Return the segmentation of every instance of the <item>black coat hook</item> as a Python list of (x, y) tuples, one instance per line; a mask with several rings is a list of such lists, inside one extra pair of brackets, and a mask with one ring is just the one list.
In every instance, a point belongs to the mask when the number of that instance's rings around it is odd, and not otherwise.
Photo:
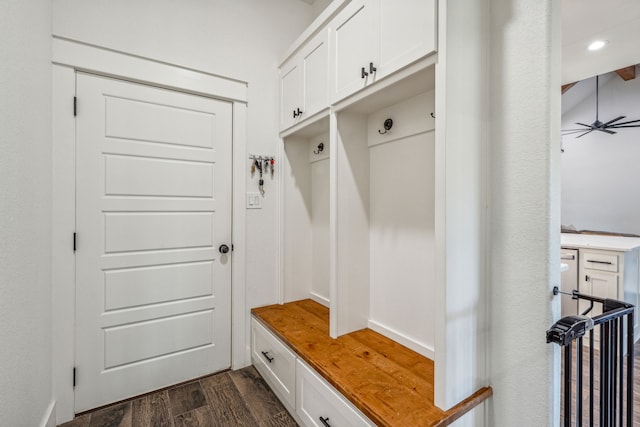
[(379, 130), (378, 129), (379, 134), (385, 134), (392, 128), (393, 124), (393, 120), (390, 118), (389, 118), (385, 120), (383, 126), (385, 130), (386, 131), (382, 132)]
[(435, 116), (433, 112), (430, 113), (431, 117), (435, 119)]
[(318, 144), (317, 149), (312, 152), (317, 155), (321, 153), (324, 149), (324, 142), (323, 144), (322, 142)]

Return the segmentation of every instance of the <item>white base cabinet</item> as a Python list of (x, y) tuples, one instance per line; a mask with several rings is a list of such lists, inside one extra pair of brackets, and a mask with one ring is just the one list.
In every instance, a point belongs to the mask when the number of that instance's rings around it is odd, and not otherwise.
[(251, 352), (253, 364), (287, 409), (298, 422), (307, 427), (338, 427), (342, 426), (359, 427), (371, 427), (376, 426), (370, 420), (304, 362), (300, 359), (278, 338), (269, 331), (258, 321), (253, 316), (251, 322), (252, 340)]

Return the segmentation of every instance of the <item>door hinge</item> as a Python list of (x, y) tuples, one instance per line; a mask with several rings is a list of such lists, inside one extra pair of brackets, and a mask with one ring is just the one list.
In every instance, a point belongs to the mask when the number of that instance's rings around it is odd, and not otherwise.
[(77, 374), (77, 370), (76, 367), (73, 367), (73, 387), (77, 386), (76, 385)]
[(74, 96), (73, 101), (73, 113), (74, 117), (77, 116), (77, 98), (78, 97)]
[(77, 235), (75, 231), (73, 234), (73, 251), (76, 252), (77, 245), (76, 240), (77, 242)]

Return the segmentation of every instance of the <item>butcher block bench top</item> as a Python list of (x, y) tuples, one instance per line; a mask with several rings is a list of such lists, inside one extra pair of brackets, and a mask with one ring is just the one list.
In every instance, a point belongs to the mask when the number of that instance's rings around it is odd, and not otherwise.
[(275, 335), (285, 343), (302, 359), (378, 426), (447, 426), (492, 395), (492, 388), (484, 387), (446, 412), (434, 406), (434, 362), (394, 341), (366, 328), (334, 339), (329, 336), (329, 311), (327, 307), (308, 299), (279, 305), (274, 305), (252, 309), (252, 314)]

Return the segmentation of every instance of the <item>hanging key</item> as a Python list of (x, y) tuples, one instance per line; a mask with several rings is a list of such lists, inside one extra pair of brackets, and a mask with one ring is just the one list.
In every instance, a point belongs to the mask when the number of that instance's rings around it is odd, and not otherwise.
[(274, 176), (274, 166), (275, 162), (274, 158), (271, 158), (270, 161), (271, 177), (272, 179)]
[(263, 197), (265, 193), (264, 188), (264, 181), (261, 177), (261, 179), (259, 179), (259, 184), (258, 189), (259, 187), (259, 191)]
[(268, 173), (269, 166), (269, 162), (268, 159), (265, 159), (264, 162), (264, 170), (265, 174)]
[(251, 168), (251, 176), (253, 177), (254, 173), (255, 175), (256, 166), (256, 162), (255, 159), (252, 163)]

